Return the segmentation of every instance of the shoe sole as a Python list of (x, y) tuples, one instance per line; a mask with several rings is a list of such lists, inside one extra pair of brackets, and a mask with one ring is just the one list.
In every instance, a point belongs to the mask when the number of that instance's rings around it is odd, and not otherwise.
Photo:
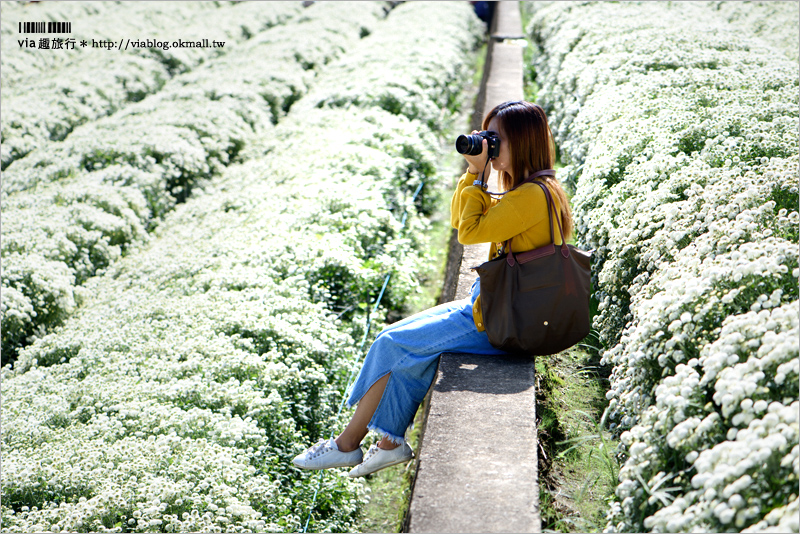
[(296, 463), (293, 463), (294, 466), (305, 470), (321, 470), (333, 468), (344, 467), (349, 467), (351, 468), (361, 464), (360, 462), (356, 464), (344, 464), (330, 465), (322, 467), (300, 465)]
[(386, 468), (412, 460), (414, 457), (413, 455), (407, 458), (397, 460), (387, 464), (385, 464), (377, 468), (365, 473), (353, 474), (348, 473), (349, 478), (356, 478), (366, 476)]

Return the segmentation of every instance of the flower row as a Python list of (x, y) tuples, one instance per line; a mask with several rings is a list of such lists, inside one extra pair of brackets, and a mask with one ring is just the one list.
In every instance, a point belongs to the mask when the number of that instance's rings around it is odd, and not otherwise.
[[(305, 93), (314, 77), (314, 67), (321, 68), (359, 40), (370, 23), (375, 24), (384, 14), (381, 4), (365, 4), (357, 14), (348, 4), (320, 4), (308, 8), (305, 16), (258, 34), (241, 46), (191, 72), (173, 78), (159, 92), (116, 113), (77, 128), (62, 142), (50, 143), (18, 161), (4, 173), (4, 221), (2, 250), (5, 269), (3, 284), (3, 362), (12, 359), (17, 348), (28, 343), (28, 338), (62, 322), (80, 300), (80, 285), (130, 249), (146, 241), (149, 232), (168, 211), (236, 159), (252, 137), (271, 137), (271, 128), (299, 96)], [(319, 39), (294, 48), (286, 39), (287, 32), (314, 33)], [(270, 57), (271, 68), (252, 68)]]
[(800, 57), (800, 37), (796, 31), (798, 18), (800, 17), (800, 6), (790, 2), (737, 2), (713, 1), (710, 7), (715, 10), (729, 22), (742, 30), (753, 33), (784, 53), (791, 59), (797, 62)]
[[(537, 11), (529, 28), (539, 51), (534, 63), (542, 101), (550, 113), (569, 181), (576, 187), (573, 201), (580, 240), (596, 251), (595, 294), (600, 302), (595, 324), (605, 348), (604, 361), (613, 365), (608, 418), (622, 435), (627, 460), (620, 474), (619, 501), (610, 511), (608, 530), (713, 531), (798, 528), (789, 513), (798, 506), (797, 428), (798, 350), (798, 140), (797, 69), (791, 60), (751, 31), (744, 31), (717, 12), (713, 3), (619, 4), (547, 4)], [(723, 473), (707, 479), (710, 471)]]
[[(336, 412), (363, 330), (363, 307), (371, 307), (388, 273), (392, 281), (373, 319), (379, 324), (387, 308), (400, 306), (406, 295), (414, 290), (427, 226), (412, 196), (420, 182), (435, 183), (440, 173), (438, 133), (426, 123), (369, 103), (333, 108), (306, 106), (302, 97), (266, 138), (246, 148), (248, 160), (232, 165), (164, 217), (147, 245), (110, 266), (107, 272), (86, 282), (86, 303), (58, 330), (22, 350), (14, 368), (3, 368), (4, 531), (298, 531), (303, 528), (315, 490), (322, 484), (310, 529), (314, 531), (354, 531), (362, 486), (343, 477), (309, 477), (291, 466), (290, 459), (317, 437), (326, 437), (341, 421)], [(381, 70), (405, 40), (423, 41), (436, 32), (462, 36), (437, 53), (407, 57), (409, 84), (441, 55), (461, 55), (440, 77), (450, 86), (462, 80), (480, 28), (468, 4), (431, 2), (405, 4), (394, 8), (363, 43), (318, 72), (320, 84), (348, 64), (355, 76)], [(431, 88), (427, 98), (435, 103), (441, 94)]]

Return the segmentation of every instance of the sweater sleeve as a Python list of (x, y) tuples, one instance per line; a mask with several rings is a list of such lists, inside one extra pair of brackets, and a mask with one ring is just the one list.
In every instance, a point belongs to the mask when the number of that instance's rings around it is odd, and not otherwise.
[(451, 201), (451, 224), (453, 228), (458, 229), (460, 221), (461, 207), (461, 194), (465, 187), (472, 184), (472, 182), (480, 175), (466, 172), (459, 180)]

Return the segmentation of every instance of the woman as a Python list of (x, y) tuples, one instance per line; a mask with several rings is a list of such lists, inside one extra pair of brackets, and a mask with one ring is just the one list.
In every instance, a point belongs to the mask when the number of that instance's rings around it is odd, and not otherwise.
[[(371, 347), (348, 400), (348, 407), (357, 403), (356, 411), (344, 431), (336, 439), (322, 440), (294, 459), (294, 465), (306, 469), (322, 469), (334, 467), (354, 467), (348, 475), (355, 478), (412, 459), (413, 452), (404, 439), (405, 432), (433, 381), (440, 355), (444, 352), (463, 352), (491, 356), (505, 353), (491, 345), (484, 330), (480, 304), (480, 280), (475, 280), (469, 298), (440, 305), (390, 325), (380, 333)], [(499, 200), (493, 199), (481, 186), (479, 176), (489, 162), (487, 140), (483, 138), (483, 150), (479, 156), (464, 155), (469, 167), (459, 181), (451, 202), (451, 222), (462, 244), (492, 243), (490, 259), (498, 255), (504, 241), (510, 240), (510, 249), (516, 253), (537, 248), (550, 243), (550, 231), (545, 193), (534, 183), (519, 184), (535, 172), (553, 168), (555, 156), (554, 143), (545, 113), (539, 105), (517, 101), (499, 104), (484, 119), (483, 128), (494, 132), (500, 137), (499, 154), (490, 161), (507, 193)], [(549, 188), (561, 218), (566, 239), (572, 233), (572, 222), (565, 192), (554, 176), (536, 178)], [(360, 445), (370, 429), (384, 437), (364, 455)], [(562, 244), (562, 236), (555, 231), (556, 245)]]

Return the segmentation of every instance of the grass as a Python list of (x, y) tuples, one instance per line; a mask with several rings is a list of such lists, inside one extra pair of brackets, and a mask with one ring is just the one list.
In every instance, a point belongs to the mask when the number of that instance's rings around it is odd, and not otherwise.
[(440, 173), (445, 176), (452, 175), (451, 179), (446, 179), (430, 186), (435, 190), (426, 194), (436, 195), (436, 207), (429, 219), (431, 225), (427, 255), (427, 259), (422, 267), (420, 275), (420, 292), (408, 298), (406, 302), (406, 316), (423, 311), (435, 305), (439, 300), (445, 275), (449, 250), (449, 242), (452, 229), (450, 222), (450, 203), (458, 176), (467, 168), (463, 156), (454, 150), (454, 141), (459, 134), (471, 131), (470, 121), (476, 105), (486, 59), (488, 45), (484, 42), (475, 53), (472, 77), (462, 95), (460, 108), (461, 112), (452, 119), (450, 132), (443, 135), (441, 142), (444, 156), (440, 164)]
[(473, 72), (472, 83), (472, 87), (479, 87), (481, 83), (487, 57), (488, 43), (483, 43), (478, 50), (475, 64)]
[(607, 405), (605, 394), (607, 390), (608, 370), (599, 366), (599, 356), (593, 351), (577, 347), (553, 356), (537, 358), (537, 415), (540, 419), (539, 427), (540, 447), (540, 506), (544, 531), (563, 532), (600, 532), (605, 526), (605, 515), (609, 499), (616, 489), (619, 463), (615, 453), (618, 444), (599, 422)]
[[(527, 45), (523, 51), (523, 75), (524, 81), (523, 88), (524, 100), (531, 102), (536, 102), (539, 86), (536, 80), (536, 72), (533, 66), (533, 60), (536, 53), (535, 48), (535, 44), (528, 39)], [(523, 34), (527, 35), (527, 29), (532, 18), (533, 14), (533, 9), (526, 5), (520, 5), (520, 11)]]

